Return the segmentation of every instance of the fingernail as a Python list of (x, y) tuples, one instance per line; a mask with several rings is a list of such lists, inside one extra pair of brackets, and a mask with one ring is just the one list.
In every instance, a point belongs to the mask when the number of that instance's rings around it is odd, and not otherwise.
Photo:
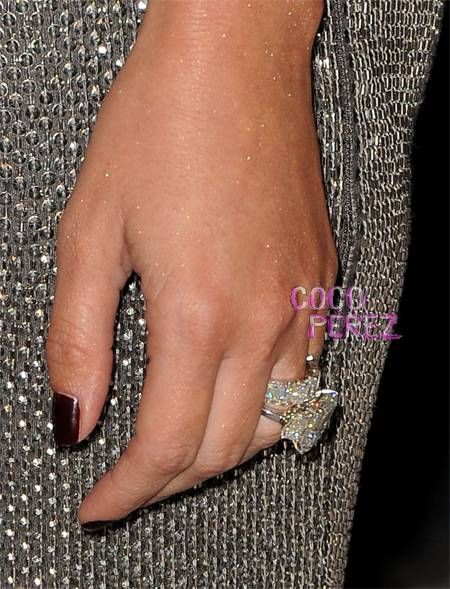
[(62, 393), (53, 393), (53, 400), (52, 414), (53, 420), (53, 431), (56, 444), (63, 446), (69, 446), (77, 443), (79, 434), (79, 407), (78, 400), (72, 397)]
[(86, 522), (82, 524), (81, 525), (82, 529), (87, 532), (94, 532), (99, 531), (105, 528), (112, 523), (113, 523), (113, 520), (107, 520), (103, 521), (99, 520), (100, 521), (96, 521)]

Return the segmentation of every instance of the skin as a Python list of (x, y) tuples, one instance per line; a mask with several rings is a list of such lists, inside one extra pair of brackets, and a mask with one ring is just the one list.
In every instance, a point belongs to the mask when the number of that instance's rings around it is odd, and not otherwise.
[(311, 49), (323, 8), (319, 0), (228, 0), (151, 0), (132, 51), (102, 105), (77, 182), (58, 226), (57, 257), (58, 272), (46, 352), (51, 387), (77, 398), (80, 406), (80, 440), (85, 439), (96, 425), (107, 394), (112, 366), (113, 327), (121, 290), (132, 271), (139, 273), (146, 302), (149, 363), (133, 438), (116, 465), (99, 480), (81, 504), (78, 515), (80, 522), (121, 519), (132, 511), (186, 489), (235, 466), (279, 440), (280, 425), (260, 415), (269, 377), (290, 379), (304, 376), (306, 353), (320, 353), (324, 331), (307, 340), (309, 311), (295, 312), (290, 302), (290, 291), (295, 285), (332, 287), (336, 276), (337, 259), (325, 202), (311, 99)]

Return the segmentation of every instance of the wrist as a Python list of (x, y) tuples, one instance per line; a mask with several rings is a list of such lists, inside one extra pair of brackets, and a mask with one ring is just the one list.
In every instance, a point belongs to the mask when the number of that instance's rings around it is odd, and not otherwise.
[(159, 39), (161, 49), (177, 55), (183, 60), (212, 59), (224, 65), (237, 62), (244, 67), (246, 62), (256, 64), (267, 62), (268, 58), (277, 66), (296, 71), (296, 65), (303, 65), (302, 61), (310, 59), (310, 53), (323, 11), (323, 0), (152, 0), (142, 23), (140, 34), (140, 42), (144, 43), (149, 42), (154, 44), (155, 36)]

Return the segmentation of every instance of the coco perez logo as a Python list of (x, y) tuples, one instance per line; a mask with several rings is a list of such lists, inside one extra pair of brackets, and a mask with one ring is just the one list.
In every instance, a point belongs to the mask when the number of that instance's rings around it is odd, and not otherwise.
[[(327, 291), (321, 287), (313, 287), (308, 294), (308, 290), (300, 285), (291, 289), (290, 300), (293, 308), (298, 311), (307, 309), (319, 312), (311, 313), (309, 318), (308, 337), (315, 337), (316, 329), (324, 327), (329, 338), (334, 339), (346, 339), (351, 335), (360, 339), (369, 340), (395, 340), (402, 337), (393, 331), (398, 318), (396, 313), (374, 313), (366, 311), (366, 296), (361, 288), (354, 286), (349, 288), (339, 287), (333, 287)], [(349, 312), (342, 313), (345, 307)], [(322, 311), (328, 310), (327, 315)]]

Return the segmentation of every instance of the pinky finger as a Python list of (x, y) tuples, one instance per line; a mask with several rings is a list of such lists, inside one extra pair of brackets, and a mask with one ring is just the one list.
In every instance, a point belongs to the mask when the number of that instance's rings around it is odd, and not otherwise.
[(324, 344), (327, 327), (328, 312), (328, 308), (327, 308), (317, 310), (310, 314), (309, 319), (307, 336), (308, 338), (308, 354), (312, 355), (317, 358), (321, 355)]

